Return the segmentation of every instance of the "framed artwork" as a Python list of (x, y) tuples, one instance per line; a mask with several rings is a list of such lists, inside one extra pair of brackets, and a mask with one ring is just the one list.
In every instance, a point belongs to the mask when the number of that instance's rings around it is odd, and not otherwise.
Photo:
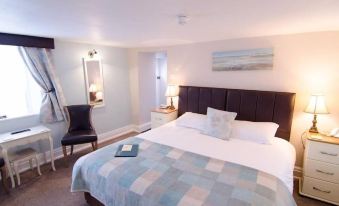
[(261, 48), (259, 49), (241, 50), (235, 51), (231, 51), (213, 52), (212, 57), (212, 65), (213, 63), (212, 71), (233, 71), (256, 70), (269, 70), (273, 69), (273, 48)]

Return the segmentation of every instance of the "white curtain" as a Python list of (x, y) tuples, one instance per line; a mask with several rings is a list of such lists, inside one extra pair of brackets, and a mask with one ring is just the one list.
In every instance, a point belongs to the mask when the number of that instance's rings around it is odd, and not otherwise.
[(36, 82), (37, 82), (44, 92), (41, 105), (40, 112), (40, 118), (42, 122), (47, 123), (51, 123), (59, 121), (64, 121), (65, 117), (63, 110), (63, 105), (65, 105), (65, 100), (63, 96), (62, 90), (58, 80), (55, 74), (54, 66), (53, 66), (50, 49), (29, 47), (19, 47), (20, 54), (21, 54), (29, 70)]

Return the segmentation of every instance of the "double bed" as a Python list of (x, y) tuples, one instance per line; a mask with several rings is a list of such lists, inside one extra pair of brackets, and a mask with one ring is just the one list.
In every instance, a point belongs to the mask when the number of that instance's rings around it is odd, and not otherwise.
[[(71, 188), (73, 192), (85, 192), (86, 201), (92, 205), (227, 205), (295, 205), (292, 195), (293, 185), (293, 171), (295, 160), (295, 149), (289, 142), (295, 97), (295, 93), (228, 89), (184, 86), (180, 86), (178, 112), (180, 116), (187, 112), (206, 114), (208, 107), (229, 111), (237, 113), (237, 120), (244, 120), (256, 122), (274, 122), (280, 125), (275, 136), (271, 139), (270, 144), (259, 144), (254, 142), (238, 139), (232, 139), (227, 141), (208, 136), (195, 129), (178, 126), (176, 120), (160, 127), (105, 147), (82, 157), (74, 164)], [(139, 144), (139, 153), (137, 157), (131, 158), (115, 158), (114, 154), (118, 146), (125, 143)]]

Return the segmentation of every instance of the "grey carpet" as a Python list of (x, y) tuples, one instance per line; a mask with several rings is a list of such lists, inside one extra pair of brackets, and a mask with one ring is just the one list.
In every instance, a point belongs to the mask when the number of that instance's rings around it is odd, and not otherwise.
[[(86, 150), (77, 153), (69, 157), (67, 161), (64, 159), (60, 159), (55, 162), (57, 171), (51, 171), (49, 164), (43, 165), (41, 168), (43, 175), (38, 177), (36, 170), (32, 171), (27, 171), (21, 174), (22, 183), (21, 186), (11, 190), (10, 195), (6, 194), (0, 185), (0, 205), (3, 206), (58, 206), (60, 205), (65, 206), (88, 206), (83, 196), (83, 193), (70, 193), (70, 187), (72, 167), (76, 160), (83, 155), (91, 151), (92, 150)], [(323, 206), (330, 205), (325, 203), (305, 197), (300, 196), (297, 192), (298, 190), (298, 186), (297, 181), (295, 181), (294, 192), (293, 196), (299, 206)], [(101, 147), (126, 138), (132, 136), (136, 135), (136, 133), (129, 133), (131, 134), (124, 135), (112, 140), (99, 145)]]

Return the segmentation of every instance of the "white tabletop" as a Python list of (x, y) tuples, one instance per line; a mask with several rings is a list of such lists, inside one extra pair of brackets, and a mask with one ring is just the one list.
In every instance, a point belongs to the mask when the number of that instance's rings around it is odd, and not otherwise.
[(29, 131), (23, 132), (15, 134), (12, 135), (11, 132), (0, 134), (0, 144), (3, 143), (13, 141), (31, 136), (42, 133), (49, 132), (50, 132), (50, 129), (42, 125), (41, 125), (29, 128), (26, 128), (31, 130)]

